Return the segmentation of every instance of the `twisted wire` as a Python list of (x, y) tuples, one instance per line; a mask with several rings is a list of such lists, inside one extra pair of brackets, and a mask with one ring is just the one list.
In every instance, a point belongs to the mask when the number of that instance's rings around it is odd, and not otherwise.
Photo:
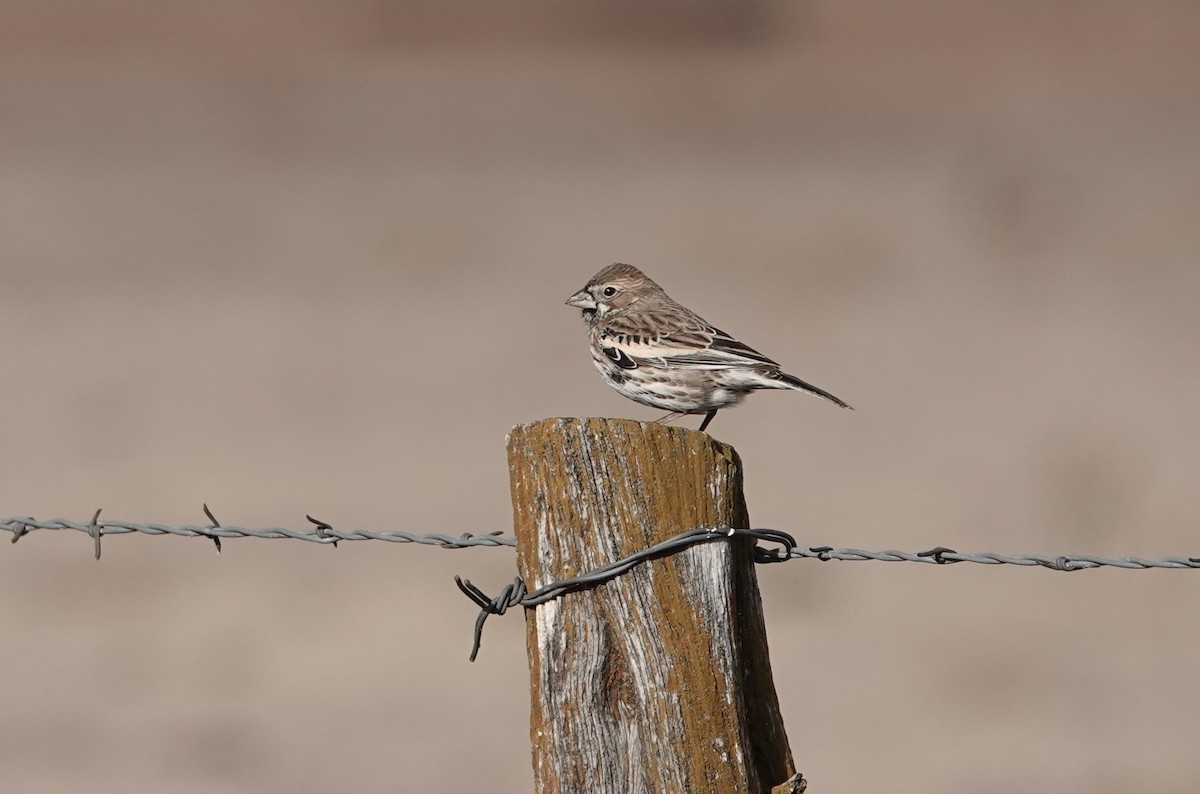
[[(456, 535), (399, 531), (338, 530), (328, 523), (309, 516), (314, 529), (303, 531), (279, 527), (253, 528), (220, 525), (206, 505), (203, 509), (210, 522), (206, 525), (172, 525), (101, 518), (98, 510), (88, 522), (62, 518), (40, 519), (25, 515), (15, 515), (0, 519), (0, 530), (12, 533), (12, 543), (35, 530), (57, 531), (66, 530), (78, 531), (98, 539), (103, 536), (134, 533), (209, 538), (220, 548), (220, 540), (236, 538), (286, 539), (333, 545), (341, 541), (377, 541), (435, 546), (450, 549), (481, 547), (516, 547), (516, 539), (497, 531), (482, 534), (466, 533)], [(945, 547), (913, 552), (894, 550), (875, 551), (827, 546), (797, 547), (793, 545), (784, 557), (780, 548), (768, 553), (773, 561), (792, 559), (812, 559), (820, 561), (871, 561), (946, 564), (961, 562), (994, 565), (1040, 566), (1051, 570), (1068, 571), (1107, 567), (1135, 570), (1152, 569), (1200, 569), (1200, 557), (1173, 556), (1146, 558), (1133, 556), (1110, 557), (1088, 554), (1055, 554), (976, 552), (961, 552)], [(694, 531), (705, 533), (725, 531), (702, 528)]]
[[(481, 609), (476, 621), (470, 658), (476, 660), (487, 617), (503, 614), (512, 606), (533, 607), (572, 592), (611, 581), (643, 562), (672, 554), (694, 545), (739, 537), (755, 539), (754, 558), (759, 564), (794, 560), (907, 562), (942, 565), (965, 562), (989, 565), (1037, 566), (1062, 572), (1107, 567), (1129, 570), (1200, 568), (1200, 557), (1170, 556), (1150, 559), (1139, 557), (1108, 557), (1086, 554), (1073, 555), (968, 553), (941, 546), (918, 552), (891, 550), (874, 551), (826, 546), (798, 547), (792, 536), (776, 529), (694, 528), (600, 568), (529, 591), (519, 576), (492, 598), (467, 580), (454, 576), (459, 589)], [(307, 532), (272, 526), (258, 529), (221, 525), (207, 505), (202, 506), (209, 525), (172, 525), (100, 519), (100, 509), (86, 522), (60, 518), (42, 519), (21, 515), (0, 519), (0, 529), (12, 533), (13, 544), (34, 530), (84, 532), (93, 538), (95, 557), (100, 559), (102, 536), (137, 533), (211, 539), (220, 553), (222, 539), (247, 537), (298, 540), (336, 546), (339, 541), (379, 541), (427, 545), (450, 549), (477, 547), (516, 547), (516, 539), (497, 531), (485, 534), (463, 533), (459, 535), (397, 531), (338, 530), (325, 521), (306, 515), (313, 528)]]
[(337, 530), (327, 523), (309, 516), (308, 520), (315, 525), (311, 531), (300, 531), (281, 527), (253, 528), (220, 525), (205, 505), (204, 510), (211, 523), (207, 525), (170, 525), (155, 523), (141, 523), (112, 519), (100, 519), (99, 509), (90, 521), (77, 521), (63, 518), (41, 519), (20, 515), (0, 519), (0, 530), (11, 532), (13, 544), (34, 530), (70, 530), (82, 532), (94, 538), (96, 559), (100, 558), (100, 538), (106, 535), (140, 533), (155, 536), (166, 535), (207, 538), (214, 542), (219, 553), (222, 539), (250, 537), (265, 539), (289, 539), (336, 546), (339, 541), (379, 541), (428, 545), (451, 549), (506, 546), (515, 547), (515, 538), (503, 536), (500, 531), (483, 534), (464, 533), (456, 536), (439, 533), (415, 533), (403, 531), (374, 532), (365, 530)]
[(1116, 558), (1087, 554), (1054, 555), (1042, 554), (1003, 554), (992, 552), (959, 552), (942, 546), (916, 553), (894, 550), (869, 551), (851, 548), (838, 549), (826, 547), (794, 548), (789, 551), (790, 559), (806, 559), (848, 561), (912, 562), (930, 564), (948, 564), (962, 562), (996, 565), (1038, 566), (1059, 571), (1071, 571), (1105, 567), (1138, 570), (1155, 568), (1172, 569), (1200, 569), (1200, 557), (1167, 556), (1153, 559), (1129, 556)]
[(569, 592), (590, 588), (614, 579), (641, 563), (672, 554), (695, 545), (739, 537), (746, 537), (759, 541), (778, 544), (780, 548), (770, 549), (755, 545), (754, 560), (760, 563), (780, 562), (788, 560), (788, 554), (795, 546), (794, 538), (779, 530), (718, 527), (687, 530), (659, 543), (623, 558), (570, 578), (553, 581), (533, 591), (528, 591), (523, 581), (518, 576), (494, 598), (488, 596), (468, 580), (455, 576), (455, 581), (460, 590), (481, 609), (476, 621), (470, 661), (475, 661), (480, 647), (484, 625), (489, 615), (503, 615), (509, 608), (517, 606), (530, 608), (560, 597)]

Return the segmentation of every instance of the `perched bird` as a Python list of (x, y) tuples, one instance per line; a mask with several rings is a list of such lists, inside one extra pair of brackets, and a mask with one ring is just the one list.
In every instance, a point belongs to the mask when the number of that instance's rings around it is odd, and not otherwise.
[(593, 362), (607, 384), (627, 398), (671, 413), (658, 421), (669, 421), (685, 414), (706, 414), (699, 429), (704, 432), (719, 409), (739, 404), (749, 392), (761, 389), (794, 389), (820, 396), (844, 408), (852, 407), (832, 394), (781, 371), (779, 364), (710, 324), (668, 296), (660, 286), (632, 265), (616, 263), (601, 270), (565, 304), (581, 309), (588, 330)]

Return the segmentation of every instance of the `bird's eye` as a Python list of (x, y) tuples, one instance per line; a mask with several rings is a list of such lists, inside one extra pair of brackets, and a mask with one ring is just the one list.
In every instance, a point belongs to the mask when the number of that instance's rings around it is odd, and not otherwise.
[(606, 297), (611, 297), (615, 295), (617, 291), (617, 288), (613, 286), (608, 286), (603, 289), (602, 294)]

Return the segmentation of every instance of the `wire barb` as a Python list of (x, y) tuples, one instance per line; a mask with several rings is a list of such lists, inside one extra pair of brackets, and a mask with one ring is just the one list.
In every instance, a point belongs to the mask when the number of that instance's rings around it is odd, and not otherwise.
[(950, 559), (945, 556), (947, 554), (956, 554), (955, 550), (945, 547), (940, 546), (929, 550), (918, 552), (917, 556), (931, 558), (936, 564), (950, 564), (961, 560)]
[(102, 531), (98, 521), (102, 508), (98, 508), (95, 512), (91, 521), (88, 527), (88, 531), (94, 540), (94, 554), (97, 561), (101, 559), (101, 543)]
[(330, 534), (333, 529), (331, 525), (324, 522), (311, 516), (306, 514), (306, 519), (316, 525), (315, 533), (318, 538), (329, 541), (335, 549), (339, 540)]
[[(215, 518), (206, 503), (203, 503), (203, 511), (209, 519), (211, 523), (211, 528), (215, 529), (220, 528), (220, 524)], [(218, 556), (222, 550), (221, 540), (220, 537), (216, 535), (212, 535), (211, 538), (214, 542)]]

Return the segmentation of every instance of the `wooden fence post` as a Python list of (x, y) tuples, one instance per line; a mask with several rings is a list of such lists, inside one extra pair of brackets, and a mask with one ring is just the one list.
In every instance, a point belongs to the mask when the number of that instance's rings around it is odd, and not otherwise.
[[(540, 794), (662, 792), (765, 794), (795, 773), (773, 682), (750, 541), (739, 539), (699, 545), (639, 566), (611, 582), (540, 605), (526, 613), (532, 703), (531, 734), (536, 791)], [(508, 449), (520, 573), (530, 590), (554, 580), (584, 573), (696, 526), (748, 527), (740, 460), (734, 450), (705, 434), (681, 428), (606, 419), (550, 419), (513, 428)]]

